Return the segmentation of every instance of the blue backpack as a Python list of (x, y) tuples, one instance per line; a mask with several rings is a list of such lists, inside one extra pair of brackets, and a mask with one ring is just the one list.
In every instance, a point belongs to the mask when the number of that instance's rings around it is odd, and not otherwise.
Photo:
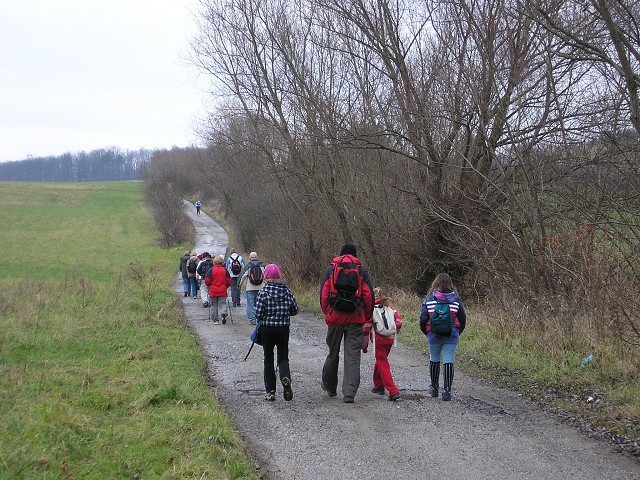
[(437, 303), (434, 307), (434, 310), (430, 318), (430, 331), (440, 336), (452, 336), (454, 323), (450, 308), (448, 303), (442, 302), (436, 299)]

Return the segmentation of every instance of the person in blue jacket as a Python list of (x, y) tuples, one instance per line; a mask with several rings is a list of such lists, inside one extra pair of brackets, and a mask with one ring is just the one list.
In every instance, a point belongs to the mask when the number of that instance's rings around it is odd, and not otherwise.
[[(431, 383), (429, 387), (429, 394), (433, 397), (439, 397), (439, 382), (441, 359), (443, 370), (443, 382), (442, 401), (451, 401), (451, 391), (454, 374), (454, 359), (456, 347), (459, 342), (459, 338), (466, 326), (466, 315), (462, 301), (459, 296), (449, 275), (445, 273), (440, 273), (435, 278), (425, 299), (422, 304), (419, 323), (420, 329), (427, 337), (429, 346), (430, 364), (429, 370)], [(450, 335), (439, 335), (431, 331), (431, 318), (438, 302), (448, 304), (453, 323), (453, 327)]]

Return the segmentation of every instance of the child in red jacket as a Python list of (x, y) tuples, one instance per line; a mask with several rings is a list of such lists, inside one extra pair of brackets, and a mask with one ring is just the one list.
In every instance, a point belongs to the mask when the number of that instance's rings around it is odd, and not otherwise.
[(386, 389), (389, 393), (388, 399), (391, 401), (397, 401), (400, 397), (399, 390), (395, 384), (391, 372), (388, 356), (395, 341), (395, 336), (400, 330), (402, 326), (402, 318), (391, 303), (390, 299), (384, 296), (380, 288), (374, 288), (375, 300), (374, 312), (378, 309), (392, 313), (393, 319), (388, 319), (395, 322), (395, 328), (391, 327), (387, 329), (372, 332), (374, 325), (369, 323), (364, 325), (364, 329), (365, 337), (362, 350), (367, 353), (369, 340), (372, 339), (375, 346), (375, 362), (373, 376), (373, 384), (372, 393), (383, 395)]

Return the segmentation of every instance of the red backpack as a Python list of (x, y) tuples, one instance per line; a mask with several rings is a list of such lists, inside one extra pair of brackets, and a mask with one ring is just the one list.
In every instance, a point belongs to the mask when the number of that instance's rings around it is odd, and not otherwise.
[(343, 256), (336, 259), (332, 262), (333, 271), (329, 279), (329, 286), (328, 303), (334, 310), (346, 312), (353, 312), (361, 309), (364, 303), (362, 296), (362, 290), (360, 270), (361, 264), (352, 262)]

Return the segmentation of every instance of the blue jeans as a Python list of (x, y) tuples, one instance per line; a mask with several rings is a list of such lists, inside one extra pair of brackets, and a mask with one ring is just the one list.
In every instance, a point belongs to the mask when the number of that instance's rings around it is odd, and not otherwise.
[(230, 288), (231, 292), (232, 303), (235, 305), (240, 303), (240, 291), (238, 288), (239, 276), (234, 276), (236, 277), (232, 277), (232, 283)]
[(442, 363), (454, 363), (455, 352), (457, 345), (456, 343), (451, 343), (429, 342), (429, 353), (431, 362), (440, 362), (441, 355), (443, 358)]
[(182, 278), (183, 282), (183, 292), (187, 294), (189, 293), (190, 289), (190, 281), (188, 277), (184, 277)]
[(249, 321), (256, 320), (255, 313), (254, 309), (255, 303), (259, 290), (246, 290), (246, 298), (247, 308), (246, 310)]
[(191, 294), (192, 297), (196, 297), (197, 295), (197, 281), (195, 276), (191, 277), (188, 278)]

